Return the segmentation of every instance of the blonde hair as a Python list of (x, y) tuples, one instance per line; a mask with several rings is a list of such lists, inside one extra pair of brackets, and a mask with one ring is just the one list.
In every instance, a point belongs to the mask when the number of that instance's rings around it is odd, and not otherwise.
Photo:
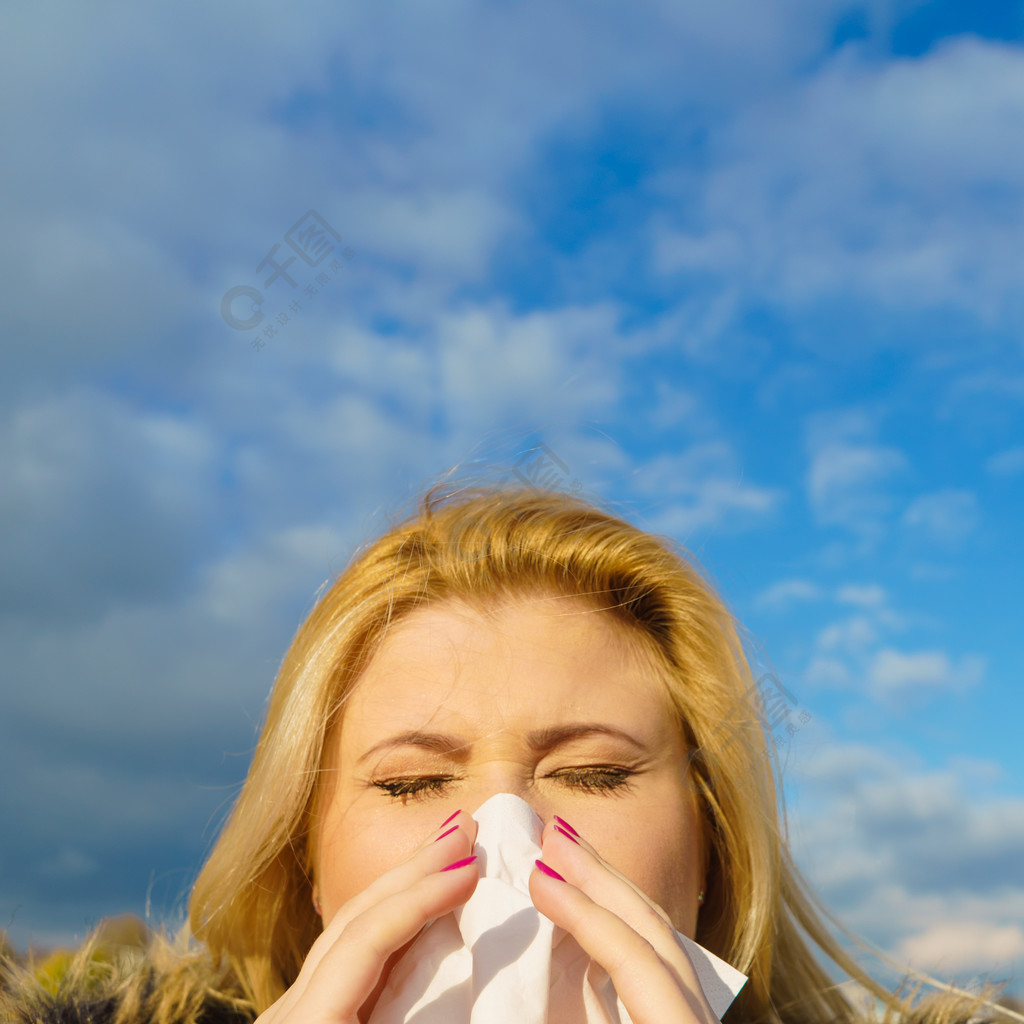
[(678, 724), (694, 753), (689, 769), (702, 807), (708, 842), (707, 896), (700, 913), (696, 940), (750, 976), (729, 1018), (754, 1022), (854, 1021), (858, 1016), (812, 952), (812, 945), (894, 1011), (907, 1007), (863, 972), (832, 937), (790, 860), (781, 828), (773, 762), (758, 695), (735, 622), (711, 586), (671, 545), (576, 497), (532, 489), (485, 489), (428, 494), (416, 514), (368, 547), (323, 595), (295, 637), (281, 667), (253, 762), (233, 812), (194, 887), (190, 908), (190, 926), (211, 952), (215, 968), (231, 977), (237, 993), (262, 1013), (293, 982), (321, 926), (311, 901), (311, 836), (326, 736), (343, 712), (345, 700), (392, 623), (423, 603), (458, 598), (469, 603), (539, 593), (581, 598), (607, 611), (642, 636), (665, 668)]

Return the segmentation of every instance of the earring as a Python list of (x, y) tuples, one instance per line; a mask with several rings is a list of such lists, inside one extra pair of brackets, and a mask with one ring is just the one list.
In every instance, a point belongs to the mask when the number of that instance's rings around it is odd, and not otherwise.
[(698, 895), (698, 904), (702, 905), (705, 899), (705, 889), (702, 887)]
[(314, 908), (318, 916), (322, 916), (322, 909), (320, 901), (317, 893), (314, 888), (312, 895)]

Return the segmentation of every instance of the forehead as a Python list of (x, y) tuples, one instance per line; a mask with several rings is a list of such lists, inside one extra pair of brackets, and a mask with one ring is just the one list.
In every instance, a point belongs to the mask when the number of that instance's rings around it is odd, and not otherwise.
[(639, 638), (610, 612), (597, 610), (576, 599), (545, 597), (510, 601), (482, 608), (450, 600), (417, 609), (396, 622), (357, 684), (347, 704), (341, 731), (350, 739), (372, 738), (368, 734), (431, 725), (474, 732), (527, 730), (565, 720), (603, 718), (650, 729), (669, 725), (670, 715), (663, 671)]

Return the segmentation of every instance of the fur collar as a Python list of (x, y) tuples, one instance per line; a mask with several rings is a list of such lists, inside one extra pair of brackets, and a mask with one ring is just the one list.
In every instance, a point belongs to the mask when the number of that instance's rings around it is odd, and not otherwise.
[(251, 1024), (257, 1015), (240, 1001), (219, 994), (211, 983), (212, 973), (203, 956), (174, 954), (166, 944), (154, 943), (145, 949), (116, 949), (92, 944), (54, 964), (53, 959), (37, 966), (19, 963), (10, 952), (0, 949), (0, 1023), (5, 1024)]

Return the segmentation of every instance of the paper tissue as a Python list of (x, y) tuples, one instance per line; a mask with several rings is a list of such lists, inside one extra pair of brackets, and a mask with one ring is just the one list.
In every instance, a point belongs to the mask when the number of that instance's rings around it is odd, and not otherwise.
[[(607, 973), (587, 956), (574, 939), (535, 910), (528, 891), (528, 879), (540, 854), (539, 842), (543, 823), (526, 802), (511, 794), (497, 794), (480, 807), (473, 816), (479, 827), (475, 846), (481, 877), (473, 896), (461, 909), (431, 923), (396, 965), (370, 1019), (370, 1024), (579, 1024), (633, 1024), (618, 998)], [(693, 963), (708, 1002), (720, 1018), (746, 980), (742, 974), (681, 934), (679, 938)]]

